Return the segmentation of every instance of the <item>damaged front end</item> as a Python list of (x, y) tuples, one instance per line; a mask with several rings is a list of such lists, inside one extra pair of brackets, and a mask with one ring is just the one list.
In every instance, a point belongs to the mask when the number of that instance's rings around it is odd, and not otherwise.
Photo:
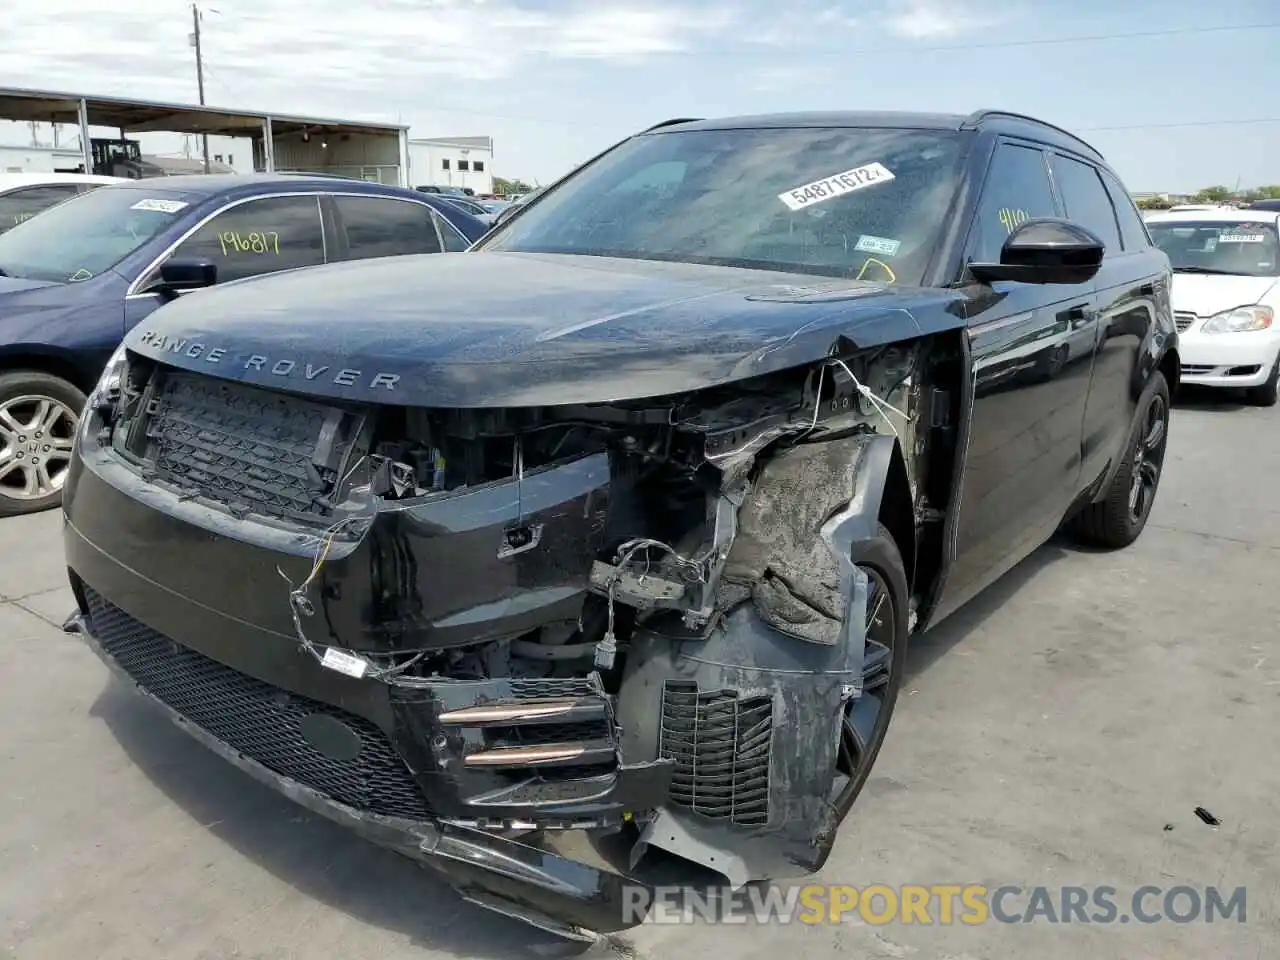
[[(444, 872), (469, 900), (571, 937), (629, 927), (624, 885), (654, 879), (654, 849), (724, 875), (731, 884), (806, 874), (821, 866), (860, 783), (884, 731), (860, 732), (849, 718), (885, 676), (911, 616), (908, 577), (941, 495), (926, 482), (955, 404), (940, 373), (957, 358), (927, 339), (864, 351), (838, 342), (830, 357), (810, 366), (694, 393), (619, 404), (464, 410), (349, 405), (308, 399), (190, 373), (129, 353), (90, 400), (65, 501), (68, 564), (81, 611), (72, 623), (103, 658), (221, 755), (304, 803)], [(859, 545), (877, 540), (888, 521), (903, 562), (897, 572), (859, 563)], [(886, 601), (893, 611), (890, 641), (870, 636)]]

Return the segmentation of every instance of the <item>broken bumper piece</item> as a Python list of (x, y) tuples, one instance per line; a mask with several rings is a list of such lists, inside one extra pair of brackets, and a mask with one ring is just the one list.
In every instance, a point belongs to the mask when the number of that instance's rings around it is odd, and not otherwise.
[[(441, 874), (468, 901), (568, 939), (590, 942), (598, 936), (635, 926), (640, 920), (629, 905), (653, 900), (640, 881), (557, 851), (554, 847), (574, 834), (553, 831), (543, 832), (536, 845), (471, 824), (428, 817), (420, 819), (375, 812), (335, 800), (332, 796), (272, 769), (197, 724), (134, 676), (94, 633), (90, 618), (77, 611), (64, 624), (66, 632), (78, 634), (117, 677), (134, 686), (181, 728), (220, 757), (309, 810), (350, 829), (373, 843), (401, 854)], [(611, 789), (595, 791), (595, 809), (610, 806), (610, 799), (624, 792), (640, 803), (657, 803), (665, 794), (670, 773), (659, 764), (623, 771)], [(534, 828), (535, 823), (508, 823), (511, 834)]]

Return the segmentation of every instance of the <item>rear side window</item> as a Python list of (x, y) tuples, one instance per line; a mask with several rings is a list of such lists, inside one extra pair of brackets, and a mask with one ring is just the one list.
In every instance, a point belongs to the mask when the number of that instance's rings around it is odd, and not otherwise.
[(318, 203), (315, 194), (253, 199), (225, 209), (202, 226), (175, 249), (173, 258), (207, 258), (218, 267), (218, 282), (228, 281), (301, 267), (319, 265), (325, 262), (324, 242)]
[(1115, 211), (1110, 198), (1094, 166), (1055, 154), (1052, 161), (1055, 179), (1058, 184), (1063, 200), (1067, 217), (1098, 235), (1104, 242), (1107, 251), (1112, 252), (1120, 249), (1120, 234)]
[(73, 184), (54, 184), (22, 188), (0, 195), (0, 233), (5, 232), (46, 209), (77, 194), (77, 186)]
[(385, 197), (339, 196), (333, 198), (346, 235), (348, 250), (345, 259), (361, 259), (416, 254), (441, 253), (443, 248), (428, 205)]
[(999, 263), (1002, 246), (1016, 227), (1027, 220), (1055, 216), (1057, 212), (1042, 150), (1002, 142), (997, 147), (988, 172), (979, 204), (970, 256), (971, 261), (982, 263)]
[(1147, 249), (1150, 245), (1150, 239), (1144, 223), (1129, 193), (1117, 178), (1103, 171), (1102, 176), (1111, 196), (1119, 224), (1124, 247), (1128, 251)]

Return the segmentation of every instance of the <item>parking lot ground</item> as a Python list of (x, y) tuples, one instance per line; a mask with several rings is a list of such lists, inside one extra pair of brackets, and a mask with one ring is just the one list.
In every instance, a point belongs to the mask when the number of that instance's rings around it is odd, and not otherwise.
[[(879, 763), (819, 880), (835, 884), (1110, 885), (1125, 895), (1143, 885), (1247, 887), (1246, 922), (929, 925), (845, 923), (830, 926), (646, 925), (588, 954), (674, 960), (698, 956), (769, 958), (865, 957), (921, 960), (1265, 958), (1280, 957), (1280, 648), (1275, 637), (1280, 615), (1280, 413), (1196, 396), (1176, 409), (1160, 502), (1142, 539), (1128, 551), (1092, 554), (1053, 542), (914, 647), (902, 700)], [(109, 676), (77, 639), (56, 629), (71, 605), (62, 570), (58, 516), (49, 514), (0, 522), (0, 955), (41, 960), (179, 960), (451, 957), (514, 960), (547, 943), (537, 932), (468, 907), (422, 870), (292, 806), (206, 752)], [(1215, 829), (1194, 816), (1202, 806), (1222, 821)]]

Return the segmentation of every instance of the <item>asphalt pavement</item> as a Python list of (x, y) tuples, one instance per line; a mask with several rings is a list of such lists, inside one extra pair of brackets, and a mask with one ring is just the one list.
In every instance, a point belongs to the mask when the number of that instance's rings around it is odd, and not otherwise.
[[(1275, 637), (1280, 611), (1280, 409), (1261, 410), (1196, 396), (1175, 409), (1164, 482), (1150, 525), (1134, 548), (1098, 554), (1051, 542), (913, 648), (906, 686), (881, 759), (818, 881), (834, 884), (957, 884), (1114, 887), (1120, 903), (1141, 886), (1246, 888), (1246, 920), (1084, 923), (874, 924), (854, 915), (839, 924), (649, 924), (593, 949), (587, 956), (680, 960), (694, 956), (954, 960), (1149, 960), (1216, 957), (1251, 960), (1280, 956), (1280, 648)], [(59, 516), (54, 513), (0, 520), (0, 955), (35, 960), (269, 960), (333, 958), (517, 960), (552, 948), (538, 932), (472, 908), (420, 869), (294, 807), (205, 751), (109, 675), (78, 639), (57, 629), (72, 605), (62, 563)], [(1212, 827), (1194, 813), (1198, 806), (1220, 822)]]

